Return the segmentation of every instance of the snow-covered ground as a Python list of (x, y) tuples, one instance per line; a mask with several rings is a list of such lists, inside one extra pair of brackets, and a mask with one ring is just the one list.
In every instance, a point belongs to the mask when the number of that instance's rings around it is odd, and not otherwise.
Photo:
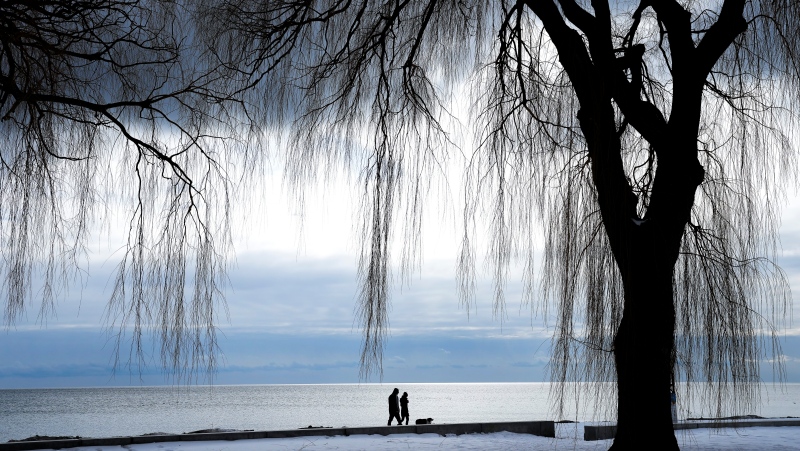
[[(556, 438), (547, 438), (524, 434), (509, 433), (473, 434), (440, 436), (436, 434), (395, 434), (387, 436), (371, 435), (323, 437), (306, 437), (228, 441), (186, 442), (172, 442), (119, 446), (73, 448), (77, 451), (250, 451), (275, 450), (368, 450), (372, 451), (407, 450), (419, 451), (430, 450), (464, 450), (487, 451), (525, 450), (542, 451), (556, 450), (597, 451), (606, 450), (611, 444), (611, 440), (587, 442), (582, 439), (583, 424), (565, 424), (556, 426)], [(678, 441), (683, 451), (731, 451), (735, 450), (752, 451), (800, 450), (800, 427), (758, 427), (735, 429), (701, 429), (677, 431)], [(656, 444), (642, 449), (659, 449)]]

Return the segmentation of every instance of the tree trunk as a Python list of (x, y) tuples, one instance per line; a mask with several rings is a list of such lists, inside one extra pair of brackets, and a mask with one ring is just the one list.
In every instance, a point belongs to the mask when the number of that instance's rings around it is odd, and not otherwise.
[(627, 270), (623, 274), (625, 296), (623, 316), (614, 343), (614, 354), (617, 373), (618, 401), (617, 431), (612, 450), (644, 449), (646, 444), (653, 444), (659, 449), (679, 449), (672, 426), (670, 391), (672, 380), (672, 352), (674, 341), (675, 316), (672, 287), (673, 265), (659, 251), (658, 234), (653, 233), (653, 227), (646, 223), (640, 226), (643, 237), (638, 240), (640, 245), (633, 247)]
[[(673, 274), (685, 228), (689, 220), (696, 190), (705, 175), (703, 169), (694, 157), (685, 159), (680, 165), (667, 161), (659, 165), (650, 205), (643, 221), (631, 221), (627, 228), (627, 238), (615, 242), (619, 246), (623, 241), (625, 250), (614, 252), (617, 257), (624, 251), (624, 258), (617, 258), (624, 286), (623, 316), (614, 343), (614, 354), (617, 373), (618, 399), (618, 428), (612, 450), (642, 449), (645, 445), (656, 444), (659, 449), (679, 449), (675, 437), (672, 423), (670, 394), (674, 356), (675, 312), (673, 294)], [(674, 149), (688, 148), (688, 144), (672, 142)]]

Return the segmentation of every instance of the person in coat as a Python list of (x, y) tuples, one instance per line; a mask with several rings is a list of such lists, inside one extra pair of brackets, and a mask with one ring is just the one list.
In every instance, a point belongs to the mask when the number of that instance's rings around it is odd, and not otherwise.
[(388, 398), (389, 414), (388, 426), (392, 426), (391, 425), (393, 418), (397, 418), (397, 423), (399, 426), (402, 422), (400, 416), (400, 410), (397, 396), (399, 393), (399, 389), (395, 388), (392, 393)]
[(408, 395), (405, 391), (400, 399), (401, 413), (401, 424), (404, 419), (407, 426), (409, 419), (408, 399)]

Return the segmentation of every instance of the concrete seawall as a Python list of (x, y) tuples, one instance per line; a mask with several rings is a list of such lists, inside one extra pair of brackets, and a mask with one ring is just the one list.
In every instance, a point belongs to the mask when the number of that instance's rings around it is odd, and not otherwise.
[(57, 449), (92, 446), (123, 446), (137, 444), (164, 442), (236, 440), (312, 436), (325, 436), (375, 434), (382, 435), (415, 433), (419, 434), (434, 433), (442, 435), (453, 434), (508, 432), (523, 433), (549, 437), (555, 437), (554, 421), (534, 421), (528, 422), (466, 423), (419, 425), (340, 428), (319, 428), (276, 431), (247, 431), (153, 435), (101, 438), (88, 438), (0, 443), (0, 451), (22, 451), (46, 449)]
[[(800, 419), (754, 419), (752, 420), (734, 420), (702, 421), (692, 422), (690, 421), (674, 423), (673, 426), (674, 430), (680, 430), (706, 428), (734, 428), (757, 427), (775, 427), (800, 426)], [(584, 427), (584, 440), (589, 441), (612, 439), (615, 436), (617, 427), (613, 425), (588, 425)]]

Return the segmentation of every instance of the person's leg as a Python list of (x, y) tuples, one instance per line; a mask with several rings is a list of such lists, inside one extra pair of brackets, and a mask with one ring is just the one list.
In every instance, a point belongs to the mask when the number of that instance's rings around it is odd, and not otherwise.
[(391, 426), (391, 424), (393, 417), (394, 416), (392, 412), (390, 412), (389, 420), (388, 421), (387, 426)]

